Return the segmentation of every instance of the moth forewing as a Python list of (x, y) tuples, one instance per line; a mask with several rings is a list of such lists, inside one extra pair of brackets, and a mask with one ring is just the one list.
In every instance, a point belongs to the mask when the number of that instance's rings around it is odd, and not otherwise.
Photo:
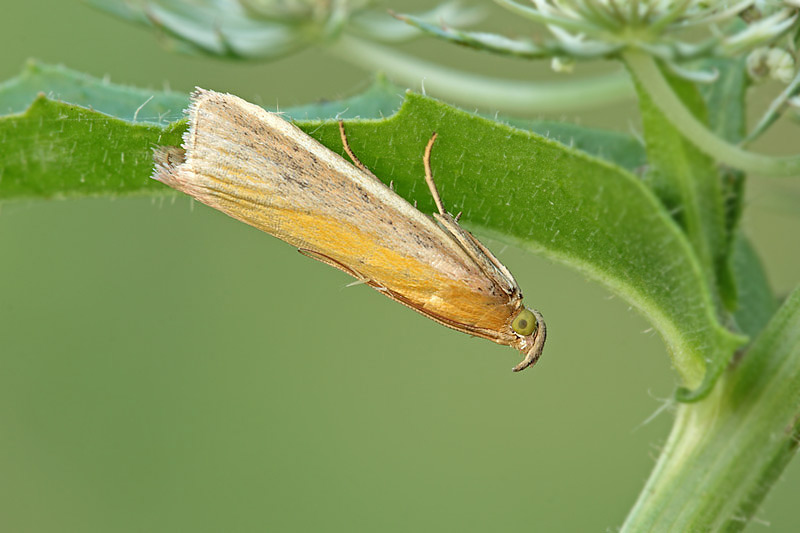
[(515, 294), (521, 300), (522, 295), (517, 283), (513, 276), (503, 264), (481, 243), (469, 232), (460, 227), (453, 217), (446, 213), (434, 213), (433, 216), (462, 247), (476, 264), (480, 266), (484, 274), (489, 277), (504, 291), (510, 296)]
[[(444, 212), (434, 185), (431, 190), (441, 211), (436, 221), (417, 210), (368, 171), (351, 152), (342, 129), (343, 145), (358, 166), (353, 165), (277, 115), (234, 96), (197, 89), (188, 110), (189, 127), (182, 147), (156, 148), (154, 178), (240, 220), (277, 237), (300, 249), (303, 253), (346, 272), (392, 298), (449, 327), (528, 352), (530, 346), (543, 344), (543, 324), (530, 334), (522, 335), (511, 326), (522, 314), (521, 294), (511, 274), (488, 250)], [(426, 180), (430, 171), (429, 160), (433, 137), (425, 150)]]

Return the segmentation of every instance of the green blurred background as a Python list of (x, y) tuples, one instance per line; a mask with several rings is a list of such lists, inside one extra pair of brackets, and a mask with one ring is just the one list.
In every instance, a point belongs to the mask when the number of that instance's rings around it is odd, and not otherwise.
[[(271, 531), (612, 531), (620, 525), (644, 482), (671, 424), (668, 411), (643, 424), (671, 394), (676, 381), (660, 340), (627, 304), (568, 268), (489, 240), (488, 244), (515, 273), (530, 303), (545, 314), (551, 332), (545, 356), (536, 368), (515, 376), (509, 370), (519, 357), (512, 350), (447, 330), (364, 287), (345, 288), (349, 277), (299, 255), (291, 247), (186, 199), (165, 202), (142, 198), (3, 203), (0, 224), (0, 532)], [(188, 91), (196, 85), (233, 92), (251, 100), (283, 107), (350, 95), (366, 87), (373, 75), (313, 49), (274, 63), (232, 63), (166, 53), (149, 32), (98, 13), (77, 2), (48, 1), (5, 3), (0, 23), (0, 80), (15, 76), (29, 56), (136, 86)], [(764, 258), (776, 290), (783, 294), (797, 283), (800, 260), (800, 188), (788, 181), (753, 179), (744, 224)], [(555, 77), (546, 65), (504, 60), (424, 39), (402, 49), (478, 72), (531, 79)], [(748, 530), (796, 531), (800, 465), (793, 463)], [(634, 101), (596, 112), (556, 117), (627, 131), (637, 126)], [(796, 151), (796, 130), (785, 123), (760, 144), (762, 151)], [(516, 20), (496, 15), (484, 27), (526, 31)], [(396, 10), (426, 7), (427, 2), (394, 1)]]

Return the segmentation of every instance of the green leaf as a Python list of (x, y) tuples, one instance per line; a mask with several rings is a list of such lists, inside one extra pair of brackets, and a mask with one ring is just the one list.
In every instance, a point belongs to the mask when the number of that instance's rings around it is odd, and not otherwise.
[[(646, 175), (646, 180), (685, 231), (699, 258), (704, 272), (708, 273), (707, 281), (717, 296), (721, 297), (717, 282), (717, 271), (727, 263), (724, 204), (721, 186), (716, 166), (710, 158), (701, 152), (674, 127), (637, 83), (637, 89), (647, 151), (652, 170)], [(705, 106), (694, 84), (663, 72), (672, 87), (689, 109), (705, 122)]]
[(152, 147), (161, 144), (179, 144), (185, 122), (179, 122), (163, 127), (154, 124), (140, 123), (135, 124), (75, 105), (52, 101), (40, 95), (25, 113), (0, 118), (0, 200), (31, 197), (39, 198), (154, 193), (163, 194), (163, 190), (148, 178), (152, 168)]
[[(60, 66), (53, 66), (30, 61), (21, 75), (0, 85), (0, 109), (6, 109), (13, 113), (23, 113), (42, 92), (49, 99), (72, 104), (130, 121), (136, 116), (136, 122), (160, 124), (181, 119), (190, 99), (187, 94), (147, 90), (121, 86)], [(637, 139), (621, 133), (584, 127), (564, 122), (514, 119), (503, 119), (508, 123), (537, 133), (633, 170), (645, 165), (645, 154)], [(394, 113), (402, 104), (405, 90), (378, 74), (374, 83), (363, 92), (353, 97), (304, 105), (281, 110), (286, 116), (296, 120), (307, 120), (333, 118), (384, 118)], [(5, 198), (20, 196), (68, 196), (86, 194), (123, 194), (149, 189), (154, 185), (145, 180), (135, 187), (130, 183), (118, 189), (98, 175), (94, 179), (83, 169), (76, 172), (84, 181), (77, 179), (75, 183), (108, 183), (109, 188), (91, 192), (80, 185), (71, 188), (69, 179), (53, 183), (52, 187), (34, 188), (20, 186), (13, 191), (9, 188), (3, 192)], [(101, 117), (65, 106), (65, 113), (76, 119), (106, 121), (106, 117)], [(30, 167), (27, 175), (31, 183), (46, 184), (49, 180), (47, 175), (35, 180), (31, 173), (36, 170)], [(17, 128), (20, 122), (18, 117), (5, 123), (6, 128)], [(57, 117), (59, 113), (54, 106), (50, 116)], [(68, 173), (72, 170), (66, 165), (62, 173)], [(145, 168), (150, 163), (146, 158), (143, 162)], [(6, 165), (13, 169), (14, 163), (10, 162)], [(58, 188), (62, 182), (65, 189)], [(58, 151), (57, 143), (52, 147)]]
[[(652, 168), (645, 178), (651, 187), (684, 230), (695, 251), (720, 314), (736, 307), (735, 284), (729, 271), (729, 240), (727, 232), (725, 206), (720, 178), (713, 160), (699, 150), (676, 129), (653, 102), (647, 92), (636, 82), (648, 156)], [(705, 105), (695, 85), (671, 75), (667, 72), (663, 72), (671, 87), (687, 107), (702, 121), (706, 122), (706, 110)], [(709, 368), (703, 385), (698, 393), (705, 393), (721, 374), (733, 353), (726, 353), (709, 361)], [(679, 398), (686, 401), (697, 397), (684, 390), (679, 392)]]
[(337, 118), (343, 119), (360, 118), (383, 118), (391, 115), (397, 111), (402, 104), (405, 89), (391, 83), (382, 75), (378, 75), (372, 85), (365, 91), (353, 97), (332, 101), (315, 103), (302, 106), (297, 106), (281, 111), (294, 120), (311, 120)]
[[(705, 102), (710, 129), (719, 136), (732, 143), (739, 143), (744, 137), (746, 129), (745, 99), (748, 82), (746, 71), (745, 58), (714, 58), (701, 61), (701, 68), (718, 72), (718, 78), (714, 83), (697, 85)], [(738, 232), (738, 226), (743, 206), (745, 187), (745, 175), (742, 171), (727, 167), (719, 168), (722, 191), (725, 226), (725, 249), (724, 256), (732, 256)], [(731, 260), (720, 265), (717, 272), (719, 285), (728, 310), (740, 308), (744, 305), (738, 302), (738, 291), (743, 282), (734, 279)]]
[[(447, 106), (424, 96), (408, 94), (398, 113), (386, 119), (348, 121), (347, 126), (350, 141), (359, 158), (386, 182), (392, 180), (399, 195), (418, 203), (424, 213), (435, 209), (423, 179), (422, 152), (433, 130), (439, 132), (432, 163), (442, 197), (451, 212), (463, 211), (464, 225), (563, 261), (599, 280), (640, 309), (663, 335), (684, 385), (698, 387), (706, 371), (706, 361), (725, 359), (742, 341), (728, 332), (716, 321), (713, 301), (692, 248), (681, 231), (649, 189), (636, 176), (619, 167), (552, 140)], [(152, 145), (178, 144), (185, 124), (177, 122), (165, 127), (127, 122), (84, 108), (40, 97), (24, 114), (0, 118), (0, 199), (28, 196), (44, 197), (89, 194), (172, 193), (150, 179)], [(336, 121), (298, 122), (299, 126), (326, 145), (342, 152)], [(535, 287), (527, 288), (530, 304), (535, 306)]]
[(715, 82), (697, 86), (705, 102), (708, 116), (708, 122), (711, 129), (721, 137), (731, 142), (737, 143), (743, 139), (746, 130), (745, 99), (748, 82), (744, 58), (712, 58), (704, 60), (700, 63), (702, 69), (716, 71), (718, 76)]
[[(42, 92), (50, 99), (86, 107), (114, 117), (134, 122), (146, 122), (164, 125), (181, 119), (189, 101), (189, 95), (168, 91), (156, 91), (118, 85), (60, 66), (47, 65), (36, 61), (29, 61), (22, 73), (17, 77), (0, 84), (0, 115), (23, 113)], [(391, 83), (380, 73), (367, 89), (354, 97), (293, 107), (281, 111), (291, 118), (297, 120), (309, 120), (335, 117), (344, 118), (381, 118), (393, 114), (402, 104), (405, 89)]]
[(31, 60), (27, 65), (22, 74), (0, 85), (0, 115), (24, 113), (41, 92), (50, 99), (71, 103), (93, 109), (123, 120), (164, 125), (182, 118), (184, 110), (188, 104), (188, 95), (179, 93), (164, 91), (156, 91), (122, 86), (102, 80), (59, 66), (46, 65)]
[(647, 164), (646, 153), (640, 141), (633, 136), (619, 132), (587, 127), (561, 121), (513, 119), (504, 118), (503, 120), (514, 127), (525, 129), (618, 165), (630, 171), (637, 172)]
[(751, 338), (755, 338), (762, 330), (778, 308), (778, 301), (771, 288), (761, 261), (749, 240), (739, 230), (734, 239), (731, 260), (732, 277), (737, 281), (738, 305), (733, 314), (737, 327)]

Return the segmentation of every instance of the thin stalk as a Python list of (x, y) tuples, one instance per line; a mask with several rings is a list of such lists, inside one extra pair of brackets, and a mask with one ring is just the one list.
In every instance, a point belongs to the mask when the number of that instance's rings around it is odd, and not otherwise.
[(800, 71), (784, 90), (772, 103), (758, 123), (755, 127), (742, 142), (743, 145), (749, 144), (757, 138), (770, 126), (778, 119), (781, 113), (786, 106), (787, 101), (800, 90)]
[(795, 453), (798, 445), (798, 416), (800, 412), (800, 290), (796, 290), (772, 319), (741, 361), (726, 372), (709, 397), (698, 403), (680, 405), (670, 437), (649, 480), (622, 528), (622, 532), (740, 531), (754, 515), (764, 497)]
[(423, 86), (428, 93), (442, 95), (457, 101), (505, 112), (525, 112), (529, 113), (574, 111), (596, 108), (633, 97), (632, 85), (624, 71), (587, 79), (577, 79), (563, 82), (541, 83), (485, 77), (450, 68), (401, 53), (393, 49), (345, 34), (325, 48), (340, 58), (361, 67), (385, 72), (389, 78), (411, 87)]
[(652, 56), (637, 50), (628, 50), (621, 56), (642, 86), (650, 95), (653, 101), (678, 130), (702, 151), (714, 158), (718, 162), (756, 175), (781, 177), (800, 176), (800, 156), (768, 156), (747, 151), (718, 137), (703, 124), (685, 107), (666, 81)]

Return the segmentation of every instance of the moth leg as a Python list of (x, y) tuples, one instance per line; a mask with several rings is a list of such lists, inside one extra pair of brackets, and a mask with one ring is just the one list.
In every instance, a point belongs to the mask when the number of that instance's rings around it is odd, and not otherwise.
[(425, 171), (425, 179), (432, 195), (438, 211), (442, 215), (446, 215), (446, 213), (441, 199), (433, 178), (430, 162), (432, 148), (438, 134), (434, 132), (425, 149), (423, 160)]
[(353, 152), (351, 148), (347, 139), (343, 121), (339, 119), (338, 123), (340, 135), (344, 150), (352, 161), (355, 166), (361, 170), (374, 178), (379, 181), (380, 181), (357, 157)]

